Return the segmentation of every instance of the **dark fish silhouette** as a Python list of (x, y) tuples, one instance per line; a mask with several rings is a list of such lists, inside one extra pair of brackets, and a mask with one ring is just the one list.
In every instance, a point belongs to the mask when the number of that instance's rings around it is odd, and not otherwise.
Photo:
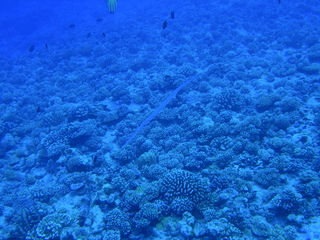
[(170, 15), (171, 19), (174, 19), (175, 17), (175, 12), (173, 11), (171, 11)]
[(49, 44), (45, 43), (45, 47), (48, 51), (48, 45)]
[(31, 46), (30, 46), (28, 50), (30, 51), (28, 52), (33, 52), (35, 50), (35, 46), (33, 45)]
[(89, 38), (91, 37), (91, 32), (87, 33), (86, 37)]
[(166, 29), (168, 25), (168, 22), (165, 20), (162, 25), (162, 29)]
[(75, 24), (71, 24), (67, 27), (71, 28), (75, 28)]
[(279, 5), (281, 2), (281, 0), (278, 0)]
[(302, 143), (306, 143), (308, 141), (308, 137), (306, 136), (302, 136), (300, 139), (300, 140)]
[(37, 106), (36, 111), (37, 113), (41, 112), (41, 110), (40, 106)]
[(96, 22), (102, 22), (103, 20), (103, 18), (98, 18), (97, 17)]
[(106, 35), (103, 31), (102, 36), (105, 37), (106, 37)]

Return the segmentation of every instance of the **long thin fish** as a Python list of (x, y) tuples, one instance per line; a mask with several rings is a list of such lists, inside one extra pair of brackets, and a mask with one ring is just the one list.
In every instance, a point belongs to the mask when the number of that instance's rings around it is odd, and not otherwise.
[(193, 80), (194, 80), (194, 77), (191, 78), (186, 80), (173, 91), (157, 108), (148, 116), (130, 136), (127, 140), (123, 146), (123, 148), (125, 147), (132, 142), (139, 133), (156, 117), (175, 97), (179, 92), (180, 91), (185, 87)]

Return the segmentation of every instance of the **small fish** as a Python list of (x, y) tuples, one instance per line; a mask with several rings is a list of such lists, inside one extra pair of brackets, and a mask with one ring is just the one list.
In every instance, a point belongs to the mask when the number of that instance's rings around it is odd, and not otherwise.
[(106, 35), (103, 31), (102, 36), (105, 37), (106, 37)]
[(45, 43), (45, 47), (48, 51), (48, 45), (49, 44)]
[(71, 24), (67, 27), (71, 28), (75, 28), (75, 24)]
[(162, 25), (162, 29), (166, 29), (168, 25), (168, 22), (165, 20)]
[(300, 139), (300, 140), (302, 143), (306, 143), (308, 141), (308, 137), (306, 136), (302, 136)]
[(31, 46), (30, 46), (28, 50), (30, 51), (28, 52), (33, 52), (35, 50), (35, 46), (33, 45)]
[(171, 11), (170, 15), (171, 19), (174, 19), (175, 17), (175, 12), (173, 11)]
[(37, 106), (36, 111), (37, 113), (41, 112), (41, 110), (40, 106)]
[(102, 22), (103, 20), (103, 18), (98, 18), (97, 17), (96, 22)]
[(278, 0), (278, 4), (282, 3), (281, 2), (281, 0)]
[(89, 38), (91, 37), (91, 32), (87, 33), (86, 37)]

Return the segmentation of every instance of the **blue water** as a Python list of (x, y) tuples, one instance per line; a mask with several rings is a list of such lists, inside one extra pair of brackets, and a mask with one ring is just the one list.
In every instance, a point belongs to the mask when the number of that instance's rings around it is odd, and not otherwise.
[(265, 240), (320, 240), (320, 137), (320, 2), (316, 0), (277, 0), (159, 1), (119, 1), (115, 13), (109, 13), (107, 1), (3, 0), (0, 12), (0, 240), (70, 240), (129, 240), (133, 239), (180, 240)]

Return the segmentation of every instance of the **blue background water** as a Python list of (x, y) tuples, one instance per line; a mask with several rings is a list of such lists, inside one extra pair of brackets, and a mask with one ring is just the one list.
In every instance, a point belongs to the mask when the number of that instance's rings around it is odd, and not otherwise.
[(303, 1), (242, 1), (238, 0), (218, 1), (120, 1), (116, 12), (110, 15), (105, 1), (15, 1), (3, 0), (0, 11), (0, 239), (79, 239), (102, 240), (131, 239), (285, 239), (320, 239), (320, 161), (319, 156), (320, 98), (320, 4), (319, 0)]

